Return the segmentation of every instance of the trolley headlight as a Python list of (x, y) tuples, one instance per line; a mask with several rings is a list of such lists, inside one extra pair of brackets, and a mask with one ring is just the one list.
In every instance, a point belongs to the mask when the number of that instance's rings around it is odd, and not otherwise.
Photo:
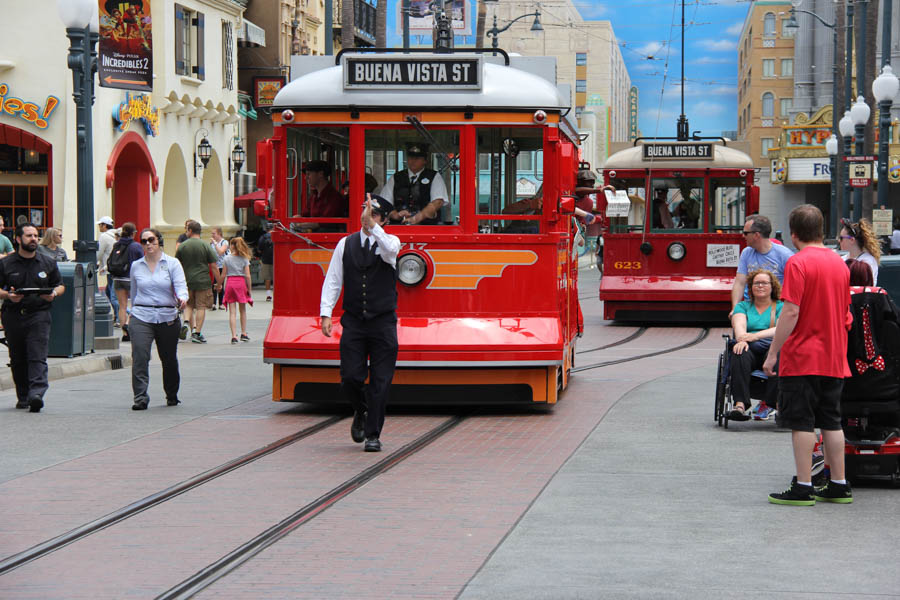
[(677, 242), (673, 242), (668, 246), (667, 251), (669, 258), (675, 261), (679, 261), (683, 259), (686, 253), (686, 249), (683, 243)]
[(424, 259), (417, 255), (410, 253), (399, 258), (397, 266), (398, 276), (399, 280), (404, 284), (410, 286), (418, 284), (425, 278), (427, 271), (427, 267)]
[(293, 122), (295, 115), (293, 111), (289, 109), (285, 109), (282, 113), (282, 121), (288, 123)]

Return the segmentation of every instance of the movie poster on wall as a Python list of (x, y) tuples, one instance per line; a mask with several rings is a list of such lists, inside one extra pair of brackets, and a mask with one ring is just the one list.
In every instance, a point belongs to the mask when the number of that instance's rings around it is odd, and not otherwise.
[(99, 0), (99, 40), (98, 63), (100, 85), (105, 87), (141, 91), (152, 91), (152, 26), (150, 0)]

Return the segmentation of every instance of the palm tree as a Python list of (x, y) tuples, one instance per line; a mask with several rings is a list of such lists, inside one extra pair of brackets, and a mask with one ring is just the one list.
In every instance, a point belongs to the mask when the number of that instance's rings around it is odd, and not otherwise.
[(356, 0), (342, 0), (341, 5), (341, 42), (342, 48), (351, 48), (355, 46), (355, 9)]
[(375, 27), (376, 47), (380, 47), (383, 48), (387, 46), (386, 41), (386, 28), (387, 6), (387, 0), (376, 0), (376, 18)]

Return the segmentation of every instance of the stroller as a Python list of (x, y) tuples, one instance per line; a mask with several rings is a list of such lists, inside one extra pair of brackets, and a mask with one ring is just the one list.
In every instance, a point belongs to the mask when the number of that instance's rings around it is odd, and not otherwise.
[(873, 478), (890, 481), (894, 486), (900, 485), (900, 327), (898, 311), (885, 290), (875, 287), (852, 287), (851, 294), (853, 324), (849, 335), (847, 356), (852, 377), (845, 379), (841, 402), (842, 422), (845, 438), (845, 458), (847, 477), (852, 480), (863, 478)]

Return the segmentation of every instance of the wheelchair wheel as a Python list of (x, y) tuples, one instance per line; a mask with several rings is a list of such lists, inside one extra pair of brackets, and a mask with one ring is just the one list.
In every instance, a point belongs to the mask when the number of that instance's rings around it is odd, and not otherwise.
[(718, 364), (715, 393), (715, 413), (714, 420), (716, 420), (719, 426), (723, 425), (726, 391), (726, 385), (724, 381), (724, 355), (720, 353)]

